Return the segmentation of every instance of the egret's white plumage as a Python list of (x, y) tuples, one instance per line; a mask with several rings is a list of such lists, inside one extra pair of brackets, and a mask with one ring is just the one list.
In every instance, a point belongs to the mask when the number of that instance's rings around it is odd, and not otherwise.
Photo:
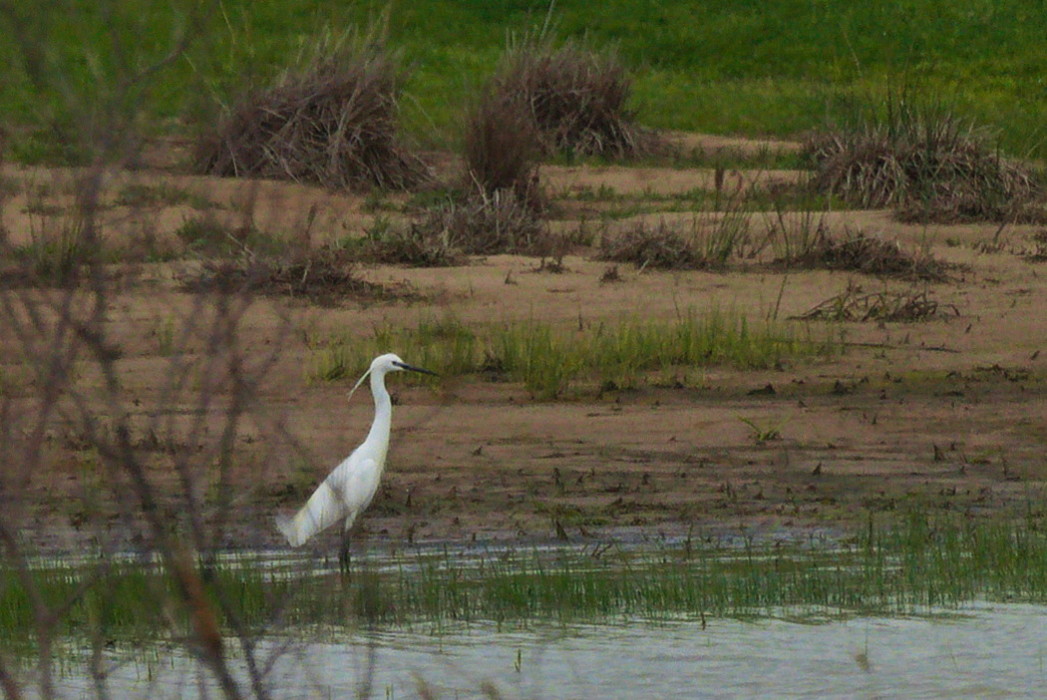
[(278, 516), (275, 522), (292, 547), (298, 547), (316, 534), (339, 521), (344, 520), (344, 532), (348, 532), (358, 515), (367, 508), (377, 491), (387, 454), (391, 428), (392, 402), (385, 385), (385, 375), (391, 372), (407, 370), (431, 374), (436, 373), (404, 363), (397, 355), (391, 353), (376, 357), (350, 393), (350, 397), (369, 375), (375, 406), (375, 417), (366, 439), (323, 481), (294, 517)]

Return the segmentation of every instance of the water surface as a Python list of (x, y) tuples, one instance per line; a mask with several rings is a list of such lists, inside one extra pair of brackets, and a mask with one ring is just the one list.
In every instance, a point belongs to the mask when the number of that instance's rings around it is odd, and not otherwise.
[[(260, 645), (260, 659), (272, 664), (267, 683), (277, 698), (419, 697), (422, 688), (440, 698), (492, 697), (490, 688), (505, 698), (778, 697), (934, 698), (959, 697), (1041, 697), (1047, 684), (1047, 606), (980, 604), (921, 617), (865, 618), (817, 622), (768, 619), (750, 622), (709, 618), (704, 630), (700, 621), (644, 622), (546, 627), (509, 632), (482, 625), (436, 635), (414, 632), (359, 632), (321, 641), (269, 638)], [(115, 663), (108, 682), (113, 697), (194, 698), (216, 690), (181, 652), (165, 650), (145, 658)], [(59, 681), (63, 697), (80, 697), (92, 687), (88, 677), (71, 670)]]

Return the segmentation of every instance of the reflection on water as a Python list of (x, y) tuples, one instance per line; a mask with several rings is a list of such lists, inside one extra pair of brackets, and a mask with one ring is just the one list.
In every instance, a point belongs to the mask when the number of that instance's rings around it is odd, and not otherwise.
[[(979, 605), (931, 618), (863, 618), (814, 624), (774, 620), (751, 622), (711, 619), (704, 630), (699, 622), (632, 623), (506, 632), (475, 626), (464, 632), (435, 635), (383, 632), (333, 642), (309, 643), (269, 640), (262, 646), (262, 660), (273, 660), (269, 682), (275, 698), (348, 698), (366, 694), (378, 698), (412, 698), (430, 692), (432, 697), (583, 698), (696, 697), (1039, 697), (1047, 684), (1047, 607), (1023, 605)], [(215, 694), (213, 686), (201, 691), (197, 667), (182, 657), (164, 653), (150, 661), (118, 664), (109, 679), (113, 697), (181, 698)], [(88, 678), (72, 675), (61, 680), (64, 697), (77, 697), (92, 687)]]

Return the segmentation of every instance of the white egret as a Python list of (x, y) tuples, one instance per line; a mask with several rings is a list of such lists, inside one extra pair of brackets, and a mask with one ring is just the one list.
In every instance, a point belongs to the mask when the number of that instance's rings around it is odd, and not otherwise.
[(349, 393), (349, 398), (370, 374), (371, 389), (375, 405), (375, 416), (367, 437), (319, 486), (294, 517), (277, 516), (276, 525), (292, 547), (300, 546), (313, 536), (340, 520), (344, 521), (342, 559), (343, 566), (347, 561), (348, 532), (358, 515), (367, 508), (376, 493), (385, 464), (391, 429), (392, 402), (385, 385), (386, 373), (398, 371), (412, 371), (435, 375), (435, 372), (406, 364), (396, 354), (388, 353), (375, 358), (368, 369)]

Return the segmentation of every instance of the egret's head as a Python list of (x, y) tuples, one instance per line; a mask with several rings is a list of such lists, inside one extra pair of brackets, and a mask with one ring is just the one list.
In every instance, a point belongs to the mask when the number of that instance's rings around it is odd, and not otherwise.
[(385, 373), (395, 371), (413, 371), (433, 375), (437, 374), (429, 370), (407, 364), (399, 356), (394, 353), (388, 353), (377, 357), (372, 362), (368, 372), (373, 373)]
[(422, 368), (410, 365), (406, 363), (397, 355), (392, 352), (376, 357), (372, 362), (369, 368), (358, 381), (348, 395), (350, 399), (353, 394), (369, 375), (383, 376), (387, 373), (397, 371), (412, 371), (436, 376), (435, 372)]

